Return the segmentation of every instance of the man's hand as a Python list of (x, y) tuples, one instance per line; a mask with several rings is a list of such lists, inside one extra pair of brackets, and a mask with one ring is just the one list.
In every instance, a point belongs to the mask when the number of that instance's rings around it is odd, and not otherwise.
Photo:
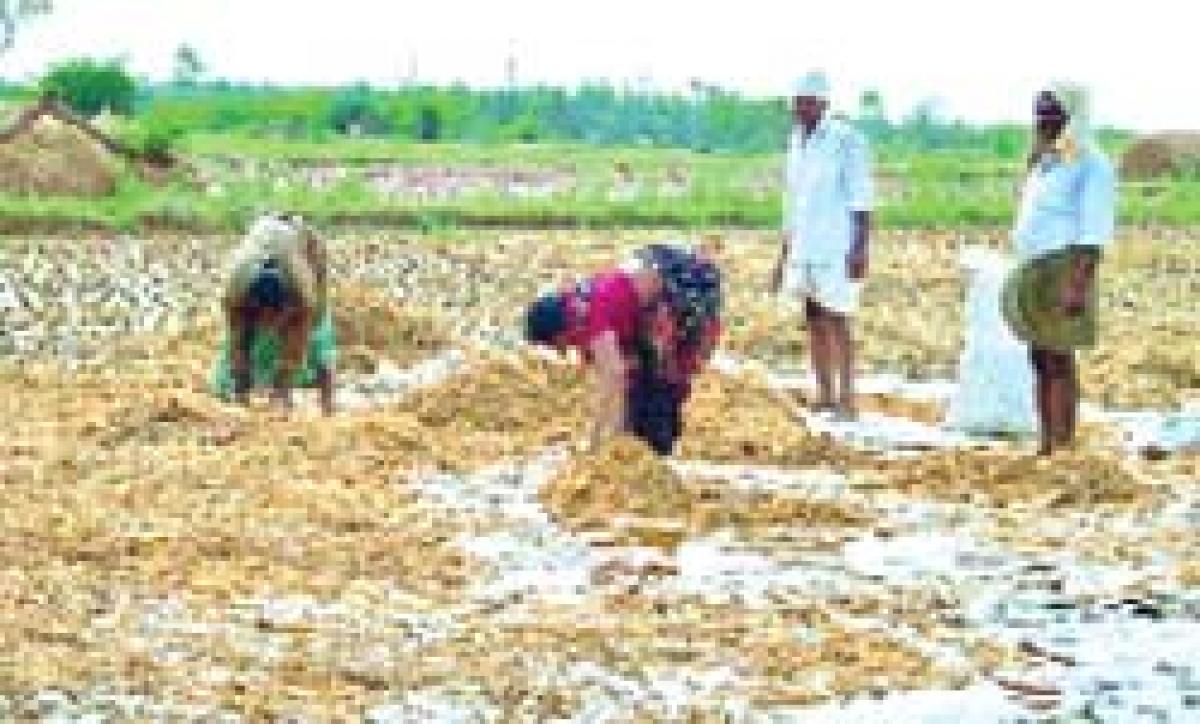
[(1096, 259), (1091, 256), (1080, 254), (1078, 258), (1066, 280), (1060, 295), (1060, 307), (1069, 316), (1074, 317), (1078, 316), (1083, 312), (1095, 274)]
[(865, 245), (856, 245), (847, 256), (847, 272), (849, 279), (857, 281), (862, 280), (867, 275), (869, 256)]
[(1082, 314), (1085, 307), (1087, 292), (1086, 286), (1072, 279), (1067, 281), (1064, 287), (1060, 302), (1062, 310), (1070, 317), (1076, 317)]
[(847, 257), (847, 274), (849, 279), (859, 281), (866, 277), (869, 263), (868, 242), (870, 231), (870, 212), (865, 210), (855, 210), (854, 215), (854, 241), (850, 252)]
[(784, 261), (782, 255), (777, 261), (772, 271), (769, 281), (768, 291), (772, 294), (779, 294), (782, 287)]
[(768, 290), (771, 294), (778, 295), (782, 289), (785, 265), (786, 265), (791, 242), (791, 236), (790, 232), (786, 232), (782, 235), (781, 248), (777, 259), (768, 282)]

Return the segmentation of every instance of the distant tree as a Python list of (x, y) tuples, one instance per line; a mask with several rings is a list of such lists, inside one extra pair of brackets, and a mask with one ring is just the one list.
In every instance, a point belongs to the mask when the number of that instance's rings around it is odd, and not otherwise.
[(174, 57), (173, 81), (176, 85), (187, 86), (194, 86), (206, 72), (206, 67), (197, 49), (189, 44), (182, 44), (177, 48)]
[(926, 98), (919, 101), (905, 118), (902, 123), (902, 130), (906, 139), (922, 149), (929, 149), (939, 147), (946, 134), (946, 126), (941, 109), (940, 100), (932, 98)]
[(378, 135), (388, 133), (391, 125), (374, 93), (366, 86), (361, 84), (339, 93), (333, 100), (329, 112), (329, 125), (339, 133), (350, 133), (355, 132), (370, 135)]
[(437, 108), (429, 105), (420, 108), (418, 119), (418, 131), (417, 135), (419, 139), (424, 142), (435, 142), (440, 140), (442, 131), (442, 118)]
[(736, 93), (719, 89), (712, 89), (707, 96), (705, 126), (708, 143), (702, 143), (701, 150), (727, 150), (739, 148), (743, 139), (739, 112), (744, 102)]
[(1010, 125), (1006, 125), (995, 128), (991, 134), (993, 151), (1001, 158), (1007, 160), (1015, 160), (1020, 159), (1028, 144), (1028, 132), (1022, 127)]
[(99, 61), (87, 58), (70, 60), (53, 67), (40, 83), (40, 90), (44, 93), (52, 93), (77, 112), (87, 116), (94, 116), (106, 109), (114, 113), (127, 115), (132, 112), (136, 93), (136, 83), (120, 61), (115, 60)]
[(881, 92), (876, 89), (867, 89), (862, 92), (859, 99), (859, 120), (869, 122), (883, 120), (886, 118), (884, 104)]
[(877, 89), (867, 89), (862, 92), (859, 99), (859, 104), (857, 124), (862, 131), (874, 140), (882, 140), (888, 129), (888, 121), (886, 116), (885, 107), (882, 95)]
[[(791, 118), (786, 98), (755, 98), (698, 82), (689, 94), (620, 89), (603, 80), (586, 82), (573, 89), (530, 85), (518, 88), (472, 88), (461, 83), (445, 86), (409, 84), (387, 90), (362, 84), (337, 89), (291, 88), (207, 78), (183, 93), (178, 87), (144, 87), (134, 106), (183, 130), (230, 131), (238, 128), (273, 136), (320, 139), (337, 132), (393, 136), (413, 140), (481, 143), (574, 141), (608, 146), (634, 144), (684, 148), (713, 153), (758, 153), (783, 151)], [(894, 122), (885, 117), (883, 98), (875, 91), (864, 92), (846, 114), (889, 159), (924, 150), (964, 150), (1008, 160), (1021, 158), (1029, 141), (1028, 127), (981, 126), (954, 120), (936, 98), (924, 100)]]
[(52, 0), (0, 0), (0, 54), (8, 50), (14, 45), (19, 24), (28, 18), (49, 13), (52, 9)]

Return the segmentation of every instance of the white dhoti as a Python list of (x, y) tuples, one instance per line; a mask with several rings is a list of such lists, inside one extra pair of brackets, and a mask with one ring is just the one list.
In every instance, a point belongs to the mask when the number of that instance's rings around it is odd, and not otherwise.
[(849, 279), (847, 264), (844, 260), (814, 261), (799, 260), (785, 266), (781, 289), (786, 299), (798, 305), (809, 299), (822, 308), (846, 316), (852, 315), (858, 307), (861, 287), (861, 282)]

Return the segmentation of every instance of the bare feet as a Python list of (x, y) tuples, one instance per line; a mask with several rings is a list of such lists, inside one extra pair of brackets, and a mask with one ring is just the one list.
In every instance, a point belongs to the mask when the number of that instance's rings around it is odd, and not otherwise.
[(847, 396), (842, 399), (836, 407), (836, 419), (840, 421), (849, 422), (858, 420), (858, 412), (854, 402), (853, 396)]
[(835, 420), (842, 422), (854, 422), (858, 420), (858, 410), (851, 404), (843, 404), (836, 407)]
[(831, 412), (837, 409), (837, 405), (831, 400), (826, 400), (822, 399), (812, 404), (810, 409), (815, 413), (820, 413)]
[(281, 387), (273, 390), (271, 397), (272, 406), (277, 410), (282, 411), (290, 411), (293, 407), (293, 403), (290, 389)]

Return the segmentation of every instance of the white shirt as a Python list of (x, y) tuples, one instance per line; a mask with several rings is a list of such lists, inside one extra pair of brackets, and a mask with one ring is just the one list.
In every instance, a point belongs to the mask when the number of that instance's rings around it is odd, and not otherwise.
[(1105, 247), (1112, 239), (1115, 221), (1115, 174), (1110, 162), (1101, 152), (1085, 146), (1077, 159), (1070, 163), (1051, 158), (1035, 166), (1030, 172), (1025, 184), (1013, 234), (1017, 255), (1022, 259), (1037, 258), (1071, 245)]
[(842, 263), (852, 247), (854, 231), (853, 212), (871, 209), (873, 191), (867, 142), (858, 131), (842, 121), (824, 118), (806, 140), (799, 126), (795, 127), (790, 137), (785, 172), (784, 225), (791, 238), (788, 254), (789, 263)]

